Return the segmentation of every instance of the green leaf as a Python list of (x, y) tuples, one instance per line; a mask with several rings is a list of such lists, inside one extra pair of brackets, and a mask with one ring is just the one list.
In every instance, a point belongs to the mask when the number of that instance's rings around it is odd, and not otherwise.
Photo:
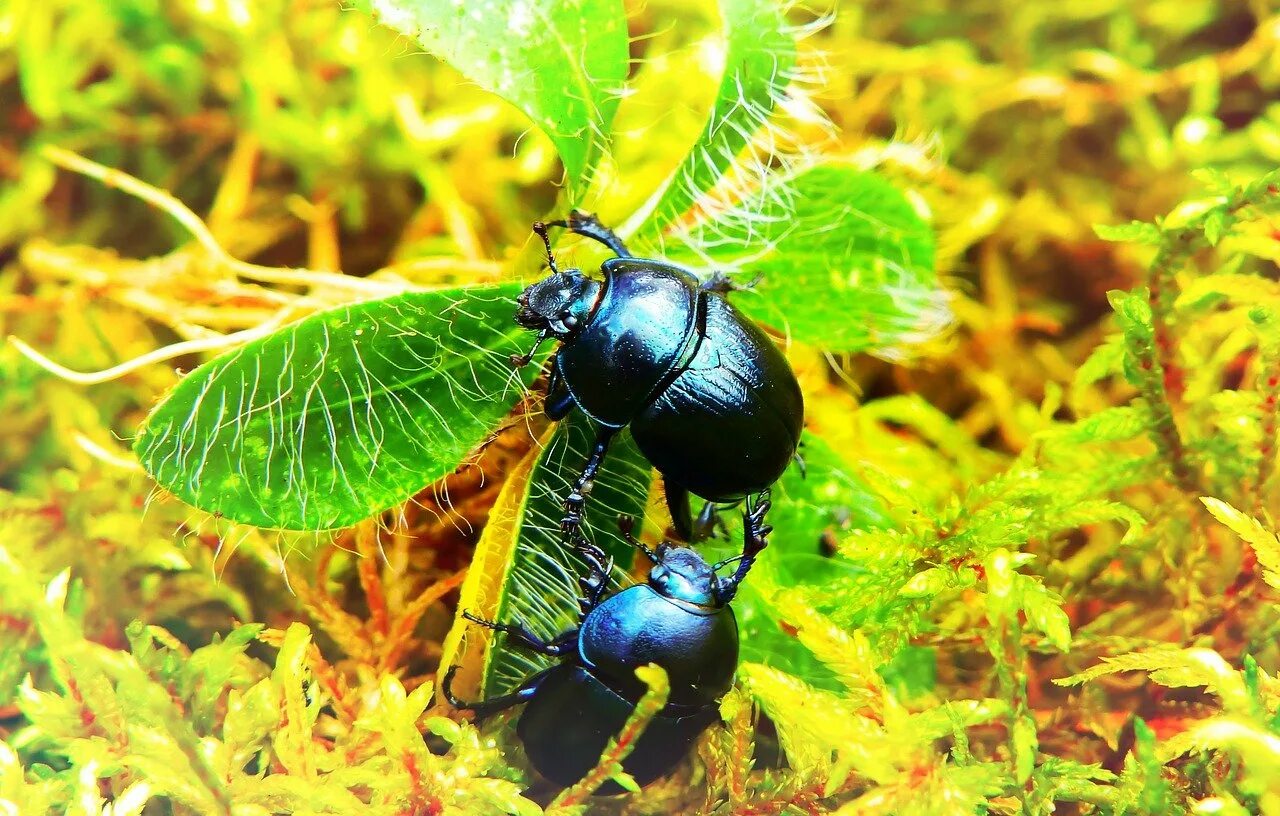
[(606, 150), (616, 109), (627, 77), (630, 43), (623, 6), (616, 0), (577, 0), (544, 4), (535, 0), (484, 0), (464, 3), (435, 0), (362, 0), (358, 5), (392, 28), (412, 38), (476, 84), (516, 106), (552, 140), (564, 164), (571, 190), (580, 193), (591, 171)]
[[(141, 463), (161, 485), (188, 503), (239, 522), (271, 528), (318, 530), (346, 526), (400, 503), (449, 472), (492, 431), (521, 393), (520, 379), (507, 362), (524, 338), (511, 319), (514, 285), (405, 294), (321, 312), (204, 364), (185, 377), (147, 419), (134, 445)], [(527, 366), (522, 376), (533, 377), (537, 366)]]
[(1119, 225), (1108, 225), (1096, 224), (1093, 228), (1098, 237), (1106, 241), (1135, 243), (1150, 245), (1159, 245), (1163, 239), (1163, 235), (1159, 227), (1150, 223), (1138, 221), (1133, 221), (1127, 224)]
[(638, 212), (636, 218), (646, 218), (643, 232), (654, 233), (689, 210), (701, 195), (713, 187), (764, 124), (785, 93), (796, 58), (796, 45), (793, 31), (787, 22), (782, 5), (774, 0), (720, 0), (719, 6), (724, 40), (724, 69), (716, 97), (701, 134), (681, 164)]
[(1261, 566), (1264, 580), (1273, 588), (1280, 588), (1280, 542), (1275, 533), (1266, 528), (1254, 518), (1245, 514), (1228, 504), (1218, 499), (1210, 497), (1201, 497), (1201, 501), (1215, 518), (1230, 529), (1253, 549)]
[(1227, 202), (1227, 196), (1213, 196), (1206, 198), (1181, 202), (1162, 221), (1163, 229), (1172, 230), (1190, 226), (1199, 222), (1201, 226), (1204, 220), (1216, 210), (1224, 206)]
[(933, 692), (938, 684), (938, 654), (936, 649), (908, 645), (901, 648), (891, 661), (880, 667), (879, 671), (885, 683), (900, 699), (909, 700)]
[(949, 459), (954, 460), (960, 474), (970, 478), (989, 467), (993, 458), (990, 451), (981, 447), (961, 424), (917, 394), (905, 394), (881, 398), (868, 402), (859, 409), (860, 418), (901, 426), (919, 437)]
[(1154, 334), (1153, 319), (1148, 290), (1143, 286), (1134, 291), (1112, 290), (1107, 293), (1108, 299), (1116, 313), (1118, 322), (1123, 332), (1125, 351), (1122, 368), (1126, 381), (1140, 389), (1155, 377), (1149, 365), (1154, 353)]
[(1208, 242), (1211, 246), (1216, 246), (1222, 238), (1227, 227), (1228, 215), (1224, 210), (1214, 210), (1208, 214), (1203, 225), (1205, 237)]
[(1019, 574), (1017, 578), (1021, 594), (1021, 603), (1029, 624), (1044, 634), (1055, 647), (1064, 652), (1069, 651), (1071, 643), (1070, 620), (1062, 608), (1062, 599), (1047, 589), (1039, 580)]
[(989, 619), (995, 621), (1013, 616), (1020, 608), (1017, 578), (1021, 576), (1015, 571), (1018, 565), (1011, 554), (1003, 549), (995, 549), (983, 560), (987, 582), (987, 606)]
[[(738, 308), (796, 339), (826, 349), (845, 352), (862, 351), (892, 359), (907, 356), (904, 346), (923, 342), (939, 334), (951, 320), (947, 294), (939, 288), (934, 269), (934, 240), (932, 230), (902, 193), (882, 177), (844, 165), (826, 163), (768, 183), (735, 212), (697, 225), (689, 235), (689, 241), (710, 264), (763, 277), (758, 286), (734, 299)], [(672, 247), (673, 255), (694, 258), (690, 251)]]
[(1276, 304), (1280, 299), (1280, 283), (1260, 275), (1247, 274), (1219, 273), (1190, 280), (1183, 288), (1175, 302), (1175, 308), (1179, 310), (1195, 309), (1208, 312), (1225, 301), (1233, 305), (1258, 308), (1263, 304)]
[(953, 588), (967, 588), (973, 585), (976, 574), (969, 568), (952, 569), (948, 567), (929, 567), (915, 574), (897, 591), (901, 596), (911, 598), (931, 598)]
[[(860, 473), (823, 439), (806, 431), (800, 442), (800, 453), (805, 463), (803, 471), (797, 464), (789, 467), (771, 489), (772, 508), (769, 513), (769, 523), (775, 528), (759, 564), (778, 568), (782, 585), (793, 585), (802, 581), (811, 582), (849, 571), (848, 561), (838, 562), (823, 554), (821, 545), (825, 533), (840, 538), (854, 530), (889, 528), (892, 523), (886, 504), (870, 487)], [(730, 548), (739, 546), (736, 525)]]
[(1248, 769), (1252, 778), (1260, 780), (1274, 780), (1280, 777), (1280, 745), (1275, 734), (1253, 721), (1239, 717), (1217, 716), (1198, 721), (1184, 732), (1176, 734), (1157, 747), (1156, 752), (1159, 759), (1165, 762), (1171, 762), (1181, 755), (1192, 752), (1200, 753), (1213, 751), (1239, 755)]
[(844, 696), (814, 688), (788, 673), (760, 664), (745, 662), (739, 666), (739, 680), (776, 725), (780, 743), (792, 767), (803, 768), (822, 767), (834, 751), (838, 756), (837, 762), (876, 782), (885, 783), (896, 775), (894, 763), (901, 757), (884, 750), (886, 735), (884, 727)]
[(1095, 383), (1122, 370), (1125, 351), (1123, 336), (1116, 334), (1109, 337), (1092, 351), (1089, 356), (1077, 369), (1070, 388), (1069, 403), (1074, 406), (1079, 405), (1087, 388)]
[[(587, 571), (583, 561), (561, 545), (560, 527), (564, 499), (588, 457), (594, 438), (594, 427), (577, 411), (560, 423), (538, 457), (511, 533), (516, 539), (506, 561), (490, 562), (486, 576), (498, 595), (494, 615), (502, 622), (521, 622), (540, 637), (550, 639), (578, 624), (579, 577)], [(643, 517), (653, 473), (627, 431), (615, 438), (597, 476), (585, 512), (586, 535), (616, 559), (615, 581), (632, 562), (633, 551), (620, 535), (618, 516)], [(548, 659), (517, 648), (504, 648), (504, 638), (498, 637), (499, 648), (490, 650), (481, 687), (486, 695), (508, 691), (549, 664)]]
[(1135, 401), (1133, 405), (1119, 406), (1105, 409), (1073, 423), (1042, 432), (1038, 435), (1049, 449), (1059, 449), (1069, 453), (1082, 444), (1101, 442), (1117, 442), (1135, 439), (1146, 433), (1152, 422), (1151, 412), (1143, 402)]
[[(781, 668), (815, 686), (833, 688), (839, 685), (829, 672), (781, 621), (790, 615), (780, 602), (782, 588), (805, 586), (814, 588), (814, 598), (832, 601), (850, 591), (850, 582), (875, 579), (871, 572), (843, 556), (824, 550), (824, 546), (839, 542), (854, 531), (889, 527), (890, 521), (885, 503), (870, 489), (858, 471), (822, 438), (806, 431), (799, 446), (806, 467), (790, 466), (771, 489), (772, 507), (767, 518), (774, 529), (767, 547), (733, 603), (741, 635), (741, 659)], [(729, 530), (728, 540), (720, 538), (699, 547), (709, 561), (735, 556), (741, 549), (741, 523), (736, 510), (721, 514)]]
[(1049, 756), (1035, 769), (1031, 786), (1032, 792), (1028, 798), (1035, 806), (1032, 813), (1053, 813), (1055, 801), (1070, 802), (1084, 801), (1088, 802), (1107, 801), (1115, 796), (1112, 786), (1116, 780), (1115, 774), (1104, 769), (1098, 765), (1084, 764), (1071, 759)]
[(1155, 734), (1143, 719), (1137, 717), (1134, 721), (1134, 744), (1132, 752), (1126, 759), (1120, 782), (1115, 811), (1122, 814), (1162, 814), (1173, 813), (1183, 810), (1169, 782), (1165, 777), (1161, 760), (1157, 753)]
[(1147, 671), (1154, 683), (1173, 688), (1202, 686), (1222, 699), (1225, 708), (1230, 711), (1248, 711), (1251, 700), (1241, 673), (1232, 668), (1217, 652), (1203, 648), (1186, 648), (1182, 649), (1164, 647), (1112, 657), (1103, 657), (1101, 663), (1081, 672), (1052, 681), (1061, 686), (1079, 685), (1107, 675), (1127, 671)]
[(1034, 719), (1030, 715), (1018, 717), (1014, 722), (1011, 739), (1014, 755), (1014, 763), (1015, 781), (1022, 786), (1030, 777), (1034, 768), (1034, 761), (1039, 745), (1037, 730)]
[(1123, 327), (1127, 328), (1132, 325), (1138, 328), (1145, 329), (1149, 334), (1152, 321), (1152, 314), (1149, 302), (1149, 291), (1144, 287), (1140, 287), (1131, 292), (1123, 290), (1110, 290), (1107, 294), (1108, 299)]

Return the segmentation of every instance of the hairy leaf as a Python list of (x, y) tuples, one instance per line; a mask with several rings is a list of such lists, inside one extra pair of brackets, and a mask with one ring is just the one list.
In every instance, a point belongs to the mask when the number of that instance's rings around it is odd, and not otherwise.
[[(577, 412), (561, 423), (547, 443), (531, 475), (513, 553), (497, 613), (502, 621), (523, 621), (537, 634), (549, 639), (576, 625), (578, 615), (579, 577), (586, 573), (584, 561), (561, 545), (560, 522), (563, 515), (563, 500), (587, 459), (594, 440), (594, 428)], [(622, 514), (642, 521), (652, 476), (650, 467), (627, 432), (614, 439), (588, 499), (584, 533), (613, 557), (617, 566), (613, 580), (626, 585), (625, 572), (633, 560), (633, 551), (622, 538), (617, 523)], [(488, 692), (508, 690), (547, 664), (546, 658), (507, 646), (489, 657), (484, 688)]]
[(939, 289), (934, 269), (934, 240), (931, 228), (901, 192), (880, 176), (841, 164), (825, 164), (806, 169), (770, 183), (731, 213), (698, 224), (688, 237), (699, 253), (673, 247), (673, 254), (688, 260), (762, 278), (753, 291), (736, 297), (735, 302), (746, 313), (794, 338), (825, 349), (848, 352), (861, 351), (892, 359), (908, 356), (906, 347), (934, 338), (951, 320), (947, 294)]
[[(206, 363), (187, 375), (148, 418), (135, 442), (135, 452), (158, 483), (188, 503), (239, 522), (273, 528), (316, 530), (343, 527), (396, 505), (450, 471), (491, 432), (521, 393), (521, 381), (507, 362), (525, 333), (511, 322), (513, 287), (487, 287), (416, 293), (342, 307), (314, 315)], [(535, 367), (529, 365), (523, 376), (532, 378)]]
[[(529, 479), (542, 454), (540, 447), (529, 451), (517, 466), (508, 472), (502, 488), (489, 513), (489, 517), (478, 543), (459, 597), (458, 609), (485, 619), (496, 619), (503, 603), (529, 490)], [(443, 642), (440, 665), (444, 671), (457, 670), (452, 684), (454, 693), (464, 697), (481, 695), (485, 670), (492, 647), (492, 630), (474, 625), (459, 615)], [(543, 447), (557, 430), (553, 428), (547, 430), (538, 441)]]
[(387, 25), (412, 38), (474, 82), (516, 106), (551, 139), (562, 159), (571, 190), (581, 190), (591, 170), (607, 148), (614, 114), (626, 79), (629, 58), (627, 25), (622, 4), (616, 0), (574, 0), (570, 2), (545, 3), (534, 0), (486, 0), (482, 2), (448, 3), (437, 0), (364, 0), (361, 4)]
[(701, 134), (682, 162), (637, 214), (647, 218), (644, 232), (654, 232), (680, 217), (733, 166), (735, 161), (784, 95), (796, 57), (796, 43), (782, 6), (773, 0), (720, 0), (719, 6), (724, 40), (724, 66), (717, 94)]
[[(524, 624), (533, 634), (548, 640), (576, 626), (578, 618), (579, 577), (587, 572), (584, 562), (561, 544), (560, 526), (564, 498), (584, 464), (594, 440), (593, 426), (577, 412), (552, 428), (509, 478), (493, 509), (463, 589), (459, 609), (485, 619)], [(622, 578), (634, 555), (619, 533), (618, 516), (643, 517), (652, 471), (627, 432), (614, 439), (588, 500), (584, 532), (616, 559), (615, 581)], [(490, 695), (508, 691), (549, 664), (548, 658), (527, 652), (500, 635), (493, 646), (487, 630), (459, 617), (445, 644), (442, 665), (461, 665), (455, 686), (457, 693)], [(484, 653), (459, 662), (457, 657), (464, 635), (473, 648), (479, 646)], [(484, 663), (477, 672), (477, 656)]]

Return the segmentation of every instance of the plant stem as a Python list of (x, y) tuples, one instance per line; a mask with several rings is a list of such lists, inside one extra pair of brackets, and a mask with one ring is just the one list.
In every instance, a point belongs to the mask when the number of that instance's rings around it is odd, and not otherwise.
[(1175, 340), (1173, 334), (1171, 316), (1178, 292), (1175, 276), (1176, 268), (1192, 254), (1202, 236), (1199, 230), (1186, 229), (1177, 233), (1161, 245), (1148, 270), (1149, 303), (1152, 311), (1155, 349), (1155, 360), (1159, 364), (1165, 395), (1170, 406), (1180, 404), (1185, 390), (1185, 376), (1175, 357)]

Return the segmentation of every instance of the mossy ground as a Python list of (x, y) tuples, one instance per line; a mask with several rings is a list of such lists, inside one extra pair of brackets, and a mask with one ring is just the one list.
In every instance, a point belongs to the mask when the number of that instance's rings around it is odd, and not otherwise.
[[(832, 14), (803, 44), (803, 64), (826, 68), (786, 112), (791, 146), (878, 170), (929, 217), (955, 326), (897, 361), (788, 346), (806, 394), (816, 476), (783, 485), (777, 550), (763, 558), (738, 606), (750, 647), (719, 727), (672, 779), (612, 801), (534, 786), (506, 718), (476, 728), (434, 697), (434, 683), (471, 558), (492, 506), (545, 430), (533, 412), (496, 433), (479, 456), (396, 511), (331, 534), (276, 534), (200, 513), (156, 491), (128, 443), (156, 401), (230, 336), (354, 299), (327, 274), (427, 285), (496, 281), (559, 196), (556, 150), (519, 113), (363, 15), (331, 2), (10, 1), (0, 12), (0, 329), (76, 372), (119, 370), (95, 379), (57, 376), (8, 343), (0, 359), (0, 813), (438, 813), (971, 814), (975, 813), (1280, 814), (1280, 546), (1273, 531), (1280, 362), (1280, 96), (1280, 10), (1269, 0), (850, 2), (792, 13)], [(629, 5), (632, 58), (648, 72), (649, 115), (688, 132), (685, 115), (714, 96), (715, 8), (660, 1)], [(625, 150), (643, 167), (678, 163), (689, 144), (650, 135)], [(147, 183), (87, 167), (77, 154)], [(188, 340), (177, 357), (144, 356)]]

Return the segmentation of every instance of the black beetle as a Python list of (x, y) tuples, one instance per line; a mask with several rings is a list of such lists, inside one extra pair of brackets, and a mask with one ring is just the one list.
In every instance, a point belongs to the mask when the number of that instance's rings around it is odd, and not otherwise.
[[(468, 620), (506, 634), (510, 644), (561, 659), (559, 663), (527, 679), (513, 692), (482, 701), (468, 702), (457, 699), (451, 690), (456, 665), (445, 676), (441, 690), (453, 706), (485, 715), (524, 703), (516, 729), (531, 764), (542, 776), (564, 787), (575, 783), (596, 765), (609, 739), (618, 734), (645, 689), (634, 673), (636, 668), (654, 662), (667, 671), (671, 687), (667, 704), (649, 724), (622, 766), (641, 786), (669, 773), (684, 757), (699, 734), (718, 719), (717, 701), (731, 688), (738, 658), (738, 628), (729, 603), (761, 550), (771, 529), (762, 522), (770, 504), (766, 495), (756, 504), (746, 501), (742, 555), (711, 565), (692, 549), (662, 544), (653, 552), (631, 536), (630, 518), (622, 526), (624, 535), (654, 562), (646, 584), (637, 584), (602, 599), (611, 563), (608, 559), (592, 560), (590, 573), (580, 581), (584, 590), (580, 626), (544, 642), (521, 623), (505, 624), (486, 621), (464, 612)], [(716, 570), (736, 560), (739, 566), (729, 578), (718, 578)], [(600, 792), (617, 792), (620, 788), (610, 781)]]
[[(566, 501), (562, 529), (568, 543), (581, 546), (582, 509), (613, 434), (628, 424), (639, 449), (663, 477), (666, 497), (676, 533), (687, 542), (696, 539), (688, 494), (708, 500), (696, 531), (706, 533), (716, 503), (732, 503), (772, 486), (796, 455), (803, 421), (803, 400), (796, 377), (779, 349), (759, 327), (729, 304), (724, 295), (736, 288), (719, 273), (703, 284), (685, 268), (663, 261), (633, 257), (619, 237), (589, 214), (574, 212), (569, 220), (535, 224), (533, 228), (544, 242), (552, 274), (525, 289), (518, 299), (517, 324), (539, 333), (533, 349), (512, 362), (526, 365), (546, 338), (561, 340), (552, 362), (544, 412), (553, 420), (562, 419), (576, 406), (594, 421), (598, 430), (593, 450)], [(558, 270), (546, 227), (558, 226), (603, 243), (618, 256), (602, 263), (603, 281), (594, 280), (576, 269)]]

